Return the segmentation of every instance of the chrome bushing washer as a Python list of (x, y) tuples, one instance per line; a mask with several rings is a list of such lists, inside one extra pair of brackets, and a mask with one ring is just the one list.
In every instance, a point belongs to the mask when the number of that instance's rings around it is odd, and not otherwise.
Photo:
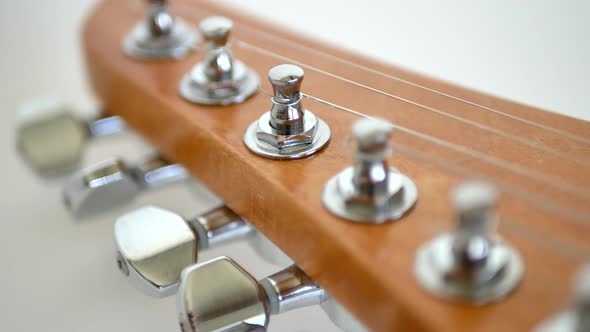
[(448, 300), (478, 304), (483, 304), (500, 300), (509, 294), (519, 283), (524, 273), (524, 267), (520, 255), (512, 248), (501, 242), (496, 242), (492, 248), (486, 263), (480, 272), (481, 278), (475, 282), (453, 279), (449, 272), (453, 270), (454, 259), (452, 249), (453, 237), (451, 233), (441, 235), (419, 249), (415, 264), (415, 274), (418, 281), (424, 288), (435, 295)]
[(138, 23), (126, 37), (123, 42), (123, 48), (126, 54), (132, 57), (140, 59), (168, 59), (166, 58), (178, 59), (183, 58), (195, 50), (200, 40), (198, 33), (191, 27), (179, 19), (176, 19), (172, 31), (169, 35), (160, 37), (153, 37), (150, 33), (148, 25), (144, 22)]
[(221, 89), (212, 89), (214, 82), (208, 83), (200, 71), (200, 66), (198, 65), (183, 77), (179, 86), (179, 92), (181, 96), (192, 103), (208, 105), (227, 105), (241, 103), (250, 97), (256, 92), (259, 85), (259, 78), (257, 74), (239, 61), (234, 61), (234, 81), (231, 86)]
[(393, 198), (385, 210), (381, 209), (377, 209), (372, 205), (368, 204), (354, 203), (347, 203), (347, 197), (346, 193), (353, 190), (353, 179), (354, 167), (349, 167), (329, 180), (324, 187), (322, 195), (323, 204), (330, 212), (341, 218), (356, 222), (379, 224), (400, 219), (413, 208), (418, 198), (418, 191), (416, 186), (411, 179), (398, 171), (394, 168), (389, 167), (389, 178), (388, 189), (389, 195)]
[(316, 130), (311, 144), (299, 145), (280, 149), (268, 143), (262, 141), (257, 138), (257, 133), (259, 129), (259, 122), (267, 118), (270, 120), (270, 112), (266, 112), (262, 118), (253, 122), (246, 130), (244, 134), (244, 142), (246, 146), (250, 151), (259, 156), (271, 159), (288, 160), (304, 158), (314, 154), (327, 146), (331, 136), (331, 132), (329, 127), (324, 121), (319, 118), (317, 118)]

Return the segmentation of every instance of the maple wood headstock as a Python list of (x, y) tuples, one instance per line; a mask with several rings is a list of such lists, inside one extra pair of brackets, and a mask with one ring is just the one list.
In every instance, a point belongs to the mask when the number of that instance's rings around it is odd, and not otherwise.
[[(123, 1), (105, 0), (98, 5), (85, 24), (83, 39), (89, 73), (95, 91), (111, 114), (123, 117), (130, 127), (142, 134), (168, 158), (179, 163), (292, 258), (296, 264), (369, 327), (377, 331), (516, 331), (529, 330), (562, 308), (569, 300), (571, 275), (590, 255), (590, 190), (590, 124), (457, 87), (367, 59), (282, 30), (207, 1), (175, 0), (173, 10), (189, 26), (213, 14), (233, 19), (232, 54), (260, 77), (263, 90), (272, 91), (266, 77), (270, 68), (288, 62), (305, 69), (302, 104), (330, 127), (330, 143), (310, 157), (285, 161), (262, 158), (249, 150), (242, 140), (246, 129), (271, 107), (270, 96), (260, 92), (229, 106), (196, 104), (185, 100), (178, 91), (181, 80), (204, 56), (204, 48), (176, 60), (149, 61), (128, 56), (121, 47), (127, 32), (143, 17), (143, 12)], [(519, 286), (499, 302), (482, 306), (446, 301), (425, 291), (415, 277), (414, 265), (418, 249), (438, 234), (453, 228), (455, 212), (448, 199), (451, 189), (464, 180), (476, 177), (494, 183), (500, 192), (497, 211), (500, 218), (499, 234), (522, 258), (524, 273)], [(350, 222), (331, 213), (322, 203), (322, 191), (328, 180), (355, 162), (343, 147), (359, 114), (389, 120), (395, 127), (391, 137), (393, 155), (387, 161), (414, 182), (420, 196), (416, 205), (397, 222), (373, 225)]]

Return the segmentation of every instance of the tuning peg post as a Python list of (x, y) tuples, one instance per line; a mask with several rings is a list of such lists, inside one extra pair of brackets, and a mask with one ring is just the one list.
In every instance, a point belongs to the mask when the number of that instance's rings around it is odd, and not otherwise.
[(486, 183), (474, 182), (467, 182), (457, 187), (453, 194), (452, 199), (456, 212), (456, 226), (453, 231), (441, 235), (419, 249), (415, 264), (415, 274), (420, 284), (428, 291), (443, 298), (477, 304), (487, 303), (501, 299), (510, 293), (519, 283), (524, 272), (523, 263), (517, 251), (499, 239), (496, 234), (495, 230), (497, 219), (495, 212), (496, 193), (494, 187)]
[(121, 132), (125, 129), (125, 122), (118, 116), (105, 116), (92, 120), (84, 120), (74, 113), (72, 109), (56, 100), (50, 99), (30, 100), (22, 106), (17, 115), (17, 146), (20, 154), (34, 170), (43, 176), (50, 176), (62, 174), (72, 170), (78, 165), (82, 157), (87, 142), (92, 139)]
[(169, 2), (164, 0), (148, 0), (146, 15), (145, 19), (135, 25), (134, 27), (124, 40), (123, 47), (125, 53), (132, 57), (147, 60), (154, 60), (170, 58), (173, 59), (179, 59), (185, 57), (193, 51), (200, 39), (198, 33), (181, 19), (171, 15), (169, 9)]
[(399, 219), (411, 210), (418, 198), (418, 191), (411, 179), (394, 168), (388, 166), (388, 159), (391, 154), (389, 140), (394, 127), (384, 120), (372, 119), (363, 119), (353, 123), (352, 134), (356, 142), (355, 165), (346, 169), (328, 181), (324, 187), (322, 196), (324, 205), (331, 213), (348, 220), (367, 223), (382, 223)]
[(272, 105), (270, 111), (265, 113), (248, 127), (244, 135), (244, 142), (250, 151), (262, 157), (273, 159), (297, 159), (309, 156), (316, 153), (328, 145), (331, 135), (330, 128), (325, 122), (314, 115), (311, 111), (304, 109), (302, 102), (301, 86), (304, 76), (304, 71), (300, 67), (289, 64), (284, 64), (272, 68), (267, 76), (273, 88)]
[(259, 82), (258, 74), (233, 57), (229, 42), (233, 23), (229, 18), (213, 16), (205, 19), (200, 23), (200, 31), (205, 39), (207, 50), (203, 60), (199, 63), (188, 73), (182, 79), (179, 88), (180, 95), (192, 103), (210, 105), (226, 105), (244, 102), (248, 98), (256, 92)]

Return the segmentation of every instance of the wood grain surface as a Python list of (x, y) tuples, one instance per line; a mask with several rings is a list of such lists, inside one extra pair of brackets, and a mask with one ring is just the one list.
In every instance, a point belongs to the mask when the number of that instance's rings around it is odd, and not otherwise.
[[(420, 194), (418, 204), (408, 216), (397, 222), (378, 226), (354, 224), (332, 216), (322, 207), (321, 194), (323, 183), (353, 162), (342, 146), (357, 116), (310, 100), (304, 100), (305, 107), (327, 122), (332, 129), (332, 141), (324, 151), (309, 158), (293, 161), (277, 161), (260, 158), (249, 152), (241, 140), (246, 127), (270, 107), (270, 99), (260, 92), (244, 103), (225, 107), (199, 106), (184, 101), (177, 92), (179, 79), (203, 57), (199, 51), (180, 61), (145, 62), (127, 57), (121, 50), (122, 38), (142, 16), (142, 3), (108, 0), (101, 3), (89, 17), (83, 31), (83, 45), (93, 88), (109, 112), (123, 116), (128, 123), (168, 157), (182, 164), (233, 209), (251, 222), (369, 327), (376, 331), (528, 331), (542, 320), (562, 309), (569, 299), (573, 272), (590, 256), (590, 123), (518, 104), (454, 86), (345, 52), (306, 37), (285, 33), (283, 28), (267, 25), (253, 18), (215, 6), (212, 1), (173, 0), (174, 12), (193, 24), (210, 15), (226, 15), (235, 21), (233, 54), (260, 74), (263, 88), (270, 90), (266, 75), (271, 66), (290, 62), (303, 66), (306, 76), (302, 88), (305, 93), (369, 115), (384, 118), (398, 125), (512, 165), (511, 170), (399, 130), (394, 133), (392, 140), (413, 152), (395, 151), (389, 163), (415, 180)], [(453, 225), (453, 213), (448, 198), (449, 190), (458, 183), (474, 175), (496, 181), (502, 193), (499, 204), (501, 236), (519, 250), (524, 259), (526, 271), (521, 285), (507, 298), (497, 303), (478, 307), (444, 301), (425, 293), (416, 282), (413, 273), (415, 253), (422, 244)], [(385, 76), (398, 77), (503, 112), (499, 114)], [(518, 120), (514, 117), (557, 129), (550, 130)], [(427, 109), (403, 100), (425, 105)]]

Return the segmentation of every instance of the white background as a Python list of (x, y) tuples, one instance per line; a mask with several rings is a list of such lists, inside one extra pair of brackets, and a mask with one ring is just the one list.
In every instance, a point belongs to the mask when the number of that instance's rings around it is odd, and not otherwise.
[[(112, 223), (117, 214), (150, 203), (174, 209), (188, 216), (212, 206), (216, 200), (198, 185), (169, 187), (162, 191), (141, 196), (133, 205), (116, 209), (94, 219), (76, 223), (61, 206), (60, 181), (47, 182), (35, 177), (16, 155), (14, 148), (14, 120), (17, 107), (26, 98), (42, 95), (56, 96), (83, 110), (91, 110), (95, 103), (86, 83), (80, 57), (78, 28), (93, 1), (58, 0), (54, 1), (24, 0), (12, 1), (2, 0), (0, 7), (0, 153), (4, 156), (1, 171), (0, 281), (2, 285), (0, 300), (0, 331), (176, 331), (175, 299), (156, 300), (143, 296), (129, 286), (116, 270), (112, 256)], [(221, 0), (227, 3), (301, 32), (361, 53), (483, 91), (588, 120), (590, 115), (587, 93), (590, 81), (590, 46), (588, 41), (590, 2), (566, 0), (510, 1), (425, 0), (419, 1), (376, 0), (352, 1), (305, 0), (289, 2), (271, 1)], [(310, 309), (272, 318), (271, 331), (329, 331), (334, 329), (320, 310)], [(87, 151), (85, 165), (112, 155), (138, 158), (146, 149), (137, 138), (124, 137), (105, 140), (92, 145)], [(238, 244), (208, 253), (204, 258), (227, 253), (255, 271), (258, 278), (274, 270), (272, 266), (262, 264), (244, 244)]]

